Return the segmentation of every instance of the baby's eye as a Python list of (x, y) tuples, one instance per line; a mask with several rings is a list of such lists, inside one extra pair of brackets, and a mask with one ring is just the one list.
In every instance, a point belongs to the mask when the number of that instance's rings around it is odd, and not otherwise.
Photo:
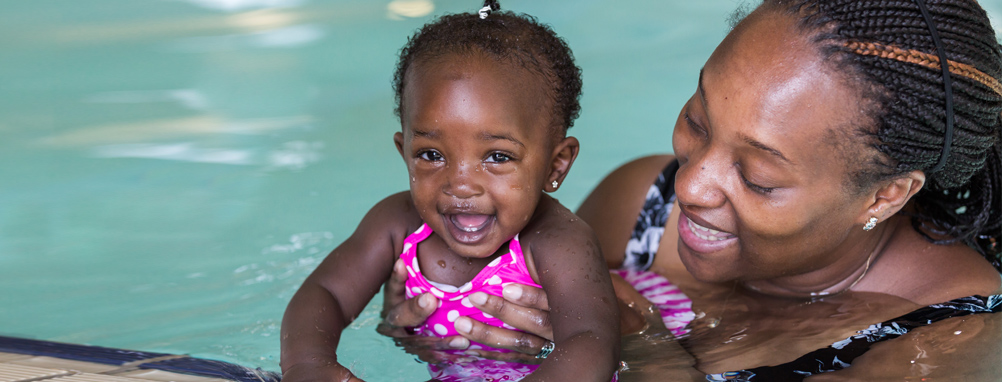
[(426, 150), (428, 151), (423, 151), (418, 153), (418, 158), (428, 161), (439, 161), (443, 159), (442, 155), (436, 151), (430, 150)]
[(497, 152), (489, 155), (487, 159), (487, 162), (491, 162), (502, 163), (509, 161), (512, 159), (509, 155), (503, 153)]

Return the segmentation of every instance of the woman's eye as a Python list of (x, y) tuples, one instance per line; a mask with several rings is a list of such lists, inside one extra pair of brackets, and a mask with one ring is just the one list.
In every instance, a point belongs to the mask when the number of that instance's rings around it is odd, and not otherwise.
[(488, 162), (503, 163), (511, 160), (512, 159), (509, 155), (502, 153), (493, 153), (488, 156), (487, 161)]
[(689, 113), (685, 112), (683, 116), (686, 123), (689, 127), (691, 129), (695, 132), (700, 135), (706, 135), (706, 130), (693, 121), (690, 117)]
[(753, 191), (760, 194), (770, 194), (777, 188), (773, 187), (765, 187), (757, 185), (751, 182), (746, 178), (742, 174), (741, 179), (747, 187)]
[(441, 154), (435, 151), (427, 150), (429, 151), (423, 151), (418, 154), (418, 158), (423, 160), (430, 161), (438, 161), (443, 159)]

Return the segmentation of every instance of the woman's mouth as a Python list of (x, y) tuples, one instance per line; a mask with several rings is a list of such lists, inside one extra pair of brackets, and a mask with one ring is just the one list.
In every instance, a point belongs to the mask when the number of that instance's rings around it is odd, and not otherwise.
[(724, 240), (734, 236), (731, 234), (704, 227), (699, 225), (687, 217), (686, 220), (692, 233), (699, 238), (705, 240), (711, 241), (715, 241)]
[(685, 246), (696, 252), (703, 253), (712, 253), (723, 249), (737, 242), (737, 237), (731, 233), (717, 230), (700, 225), (688, 217), (683, 213), (679, 220), (678, 228), (680, 240)]

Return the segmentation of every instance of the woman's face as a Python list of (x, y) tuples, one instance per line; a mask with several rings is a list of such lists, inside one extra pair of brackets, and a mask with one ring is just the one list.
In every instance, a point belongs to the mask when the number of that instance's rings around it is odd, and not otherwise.
[(784, 279), (807, 286), (817, 279), (831, 276), (827, 270), (853, 246), (851, 238), (859, 216), (867, 211), (864, 195), (849, 192), (843, 140), (855, 137), (850, 133), (863, 123), (860, 97), (825, 64), (805, 33), (797, 30), (792, 19), (782, 14), (759, 11), (746, 18), (719, 46), (704, 66), (697, 91), (684, 107), (673, 131), (673, 147), (680, 164), (675, 185), (681, 211), (679, 252), (684, 265), (698, 279), (706, 281)]

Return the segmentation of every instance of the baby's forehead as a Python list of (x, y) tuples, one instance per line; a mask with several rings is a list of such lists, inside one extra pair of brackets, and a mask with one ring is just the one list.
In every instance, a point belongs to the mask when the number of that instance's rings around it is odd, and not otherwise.
[(427, 112), (416, 108), (425, 108), (452, 102), (483, 113), (499, 109), (507, 113), (524, 117), (543, 118), (540, 128), (562, 136), (566, 132), (556, 106), (553, 87), (544, 74), (526, 67), (510, 59), (494, 57), (483, 53), (468, 54), (453, 54), (415, 62), (408, 71), (402, 96), (402, 117)]

